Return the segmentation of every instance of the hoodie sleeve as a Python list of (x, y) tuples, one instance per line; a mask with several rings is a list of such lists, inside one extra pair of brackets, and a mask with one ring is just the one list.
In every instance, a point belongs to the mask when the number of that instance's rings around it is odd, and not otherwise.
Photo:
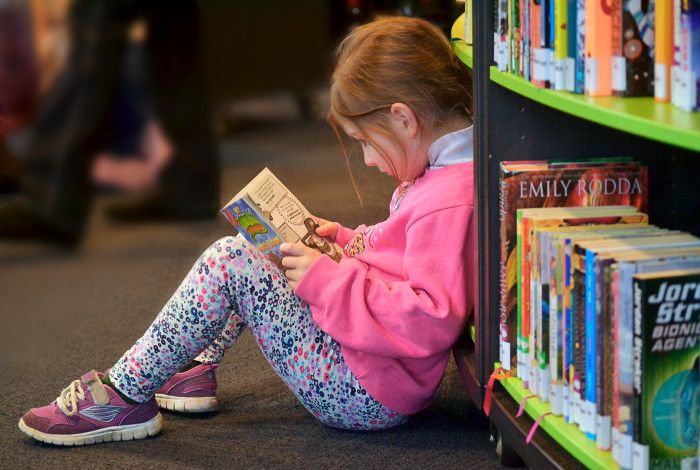
[[(397, 358), (417, 358), (428, 357), (446, 350), (454, 343), (472, 306), (472, 277), (469, 268), (473, 261), (466, 256), (473, 251), (472, 207), (459, 206), (430, 213), (407, 227), (405, 253), (402, 269), (405, 277), (401, 280), (387, 280), (370, 273), (369, 265), (355, 258), (345, 258), (339, 265), (327, 257), (319, 257), (297, 286), (296, 293), (310, 305), (314, 319), (320, 327), (341, 344), (366, 353)], [(464, 227), (455, 228), (455, 221), (463, 221)]]

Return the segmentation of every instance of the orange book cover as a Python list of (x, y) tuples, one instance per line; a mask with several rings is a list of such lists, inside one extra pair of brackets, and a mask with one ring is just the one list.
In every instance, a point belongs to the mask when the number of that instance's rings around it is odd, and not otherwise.
[(673, 0), (656, 0), (655, 7), (655, 53), (654, 84), (654, 92), (656, 101), (662, 102), (666, 102), (670, 101), (670, 91), (671, 81), (670, 72), (673, 61)]
[(585, 39), (584, 43), (585, 55), (585, 93), (592, 96), (608, 96), (612, 95), (611, 81), (612, 37), (612, 17), (613, 9), (606, 1), (596, 0), (585, 0)]

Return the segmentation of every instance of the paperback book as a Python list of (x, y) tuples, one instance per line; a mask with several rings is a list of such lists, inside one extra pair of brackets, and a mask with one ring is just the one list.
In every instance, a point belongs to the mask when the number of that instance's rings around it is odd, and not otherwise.
[(339, 263), (342, 256), (342, 249), (335, 244), (316, 235), (315, 230), (318, 226), (311, 214), (291, 192), (269, 169), (265, 168), (227, 203), (220, 211), (245, 239), (257, 247), (280, 267), (282, 255), (279, 246), (284, 242), (294, 243), (299, 241), (327, 255)]

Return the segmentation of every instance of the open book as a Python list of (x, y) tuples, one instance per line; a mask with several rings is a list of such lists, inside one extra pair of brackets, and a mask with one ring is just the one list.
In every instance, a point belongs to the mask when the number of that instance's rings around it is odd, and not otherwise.
[(318, 225), (310, 213), (289, 190), (269, 169), (265, 168), (227, 203), (221, 210), (223, 214), (245, 239), (256, 246), (280, 267), (282, 255), (278, 246), (284, 242), (294, 243), (298, 241), (327, 255), (339, 263), (343, 253), (336, 244), (317, 235), (315, 231)]

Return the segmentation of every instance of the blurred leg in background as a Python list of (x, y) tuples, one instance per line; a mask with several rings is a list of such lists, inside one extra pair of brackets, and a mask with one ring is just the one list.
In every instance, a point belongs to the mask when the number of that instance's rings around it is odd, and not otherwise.
[(160, 183), (151, 193), (131, 205), (112, 208), (111, 215), (122, 220), (164, 219), (194, 219), (213, 216), (218, 208), (219, 186), (219, 168), (211, 128), (204, 76), (200, 61), (200, 28), (197, 8), (195, 0), (162, 1), (132, 0), (97, 2), (90, 0), (75, 0), (70, 9), (69, 22), (71, 47), (66, 66), (43, 97), (29, 132), (28, 144), (22, 157), (21, 195), (11, 202), (0, 205), (0, 239), (43, 239), (74, 246), (83, 232), (92, 200), (91, 167), (108, 134), (113, 131), (119, 81), (126, 51), (128, 28), (135, 18), (142, 18), (148, 26), (145, 60), (151, 80), (154, 112), (173, 146), (172, 158), (162, 172)]

